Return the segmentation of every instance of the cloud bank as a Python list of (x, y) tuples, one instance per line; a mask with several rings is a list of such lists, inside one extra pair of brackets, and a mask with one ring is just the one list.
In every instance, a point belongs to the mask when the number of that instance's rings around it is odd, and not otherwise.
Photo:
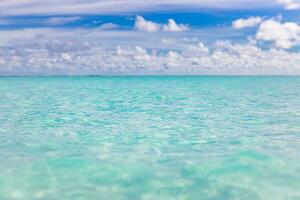
[[(0, 74), (5, 75), (107, 75), (172, 75), (177, 74), (181, 75), (222, 74), (230, 75), (233, 74), (245, 75), (270, 74), (300, 74), (300, 53), (283, 50), (274, 48), (266, 49), (261, 48), (253, 44), (235, 44), (228, 41), (218, 41), (209, 45), (202, 42), (191, 41), (184, 38), (173, 38), (174, 43), (169, 43), (167, 48), (164, 47), (166, 41), (162, 39), (160, 44), (155, 44), (156, 48), (144, 47), (140, 45), (102, 45), (101, 41), (97, 42), (81, 40), (82, 41), (67, 41), (52, 38), (51, 40), (45, 38), (40, 42), (35, 44), (23, 42), (20, 44), (8, 48), (4, 47), (0, 48)], [(177, 44), (181, 44), (180, 48), (172, 48), (173, 44)]]

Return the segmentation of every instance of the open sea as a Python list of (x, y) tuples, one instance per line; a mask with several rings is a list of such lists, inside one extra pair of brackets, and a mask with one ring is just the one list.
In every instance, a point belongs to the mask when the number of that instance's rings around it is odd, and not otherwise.
[(300, 77), (243, 77), (225, 76), (157, 77), (0, 77), (0, 200), (167, 200), (300, 200)]

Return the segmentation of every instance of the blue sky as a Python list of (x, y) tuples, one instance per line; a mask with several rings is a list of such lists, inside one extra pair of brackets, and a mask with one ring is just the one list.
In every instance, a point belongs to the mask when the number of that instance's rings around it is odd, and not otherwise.
[(183, 2), (178, 0), (143, 1), (131, 0), (69, 0), (63, 1), (51, 0), (47, 1), (29, 0), (1, 0), (0, 5), (0, 75), (88, 75), (92, 74), (107, 75), (163, 75), (234, 74), (238, 75), (273, 74), (300, 74), (300, 0), (271, 0), (267, 1), (259, 0), (187, 0)]

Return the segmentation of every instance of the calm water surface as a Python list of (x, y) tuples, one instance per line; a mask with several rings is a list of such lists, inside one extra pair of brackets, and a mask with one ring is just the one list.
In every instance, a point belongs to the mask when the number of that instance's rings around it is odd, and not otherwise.
[(101, 199), (114, 200), (136, 199), (165, 200), (181, 199), (224, 200), (240, 199), (244, 200), (295, 200), (300, 199), (300, 77), (63, 77), (41, 78), (33, 77), (15, 78), (0, 78), (0, 200), (97, 200)]

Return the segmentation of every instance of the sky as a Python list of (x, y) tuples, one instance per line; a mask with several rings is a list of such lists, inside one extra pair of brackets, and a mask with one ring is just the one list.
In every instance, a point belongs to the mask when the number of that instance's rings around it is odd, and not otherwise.
[(143, 75), (300, 75), (300, 0), (152, 0), (46, 0), (0, 0), (0, 76), (18, 75), (22, 76), (27, 75)]

